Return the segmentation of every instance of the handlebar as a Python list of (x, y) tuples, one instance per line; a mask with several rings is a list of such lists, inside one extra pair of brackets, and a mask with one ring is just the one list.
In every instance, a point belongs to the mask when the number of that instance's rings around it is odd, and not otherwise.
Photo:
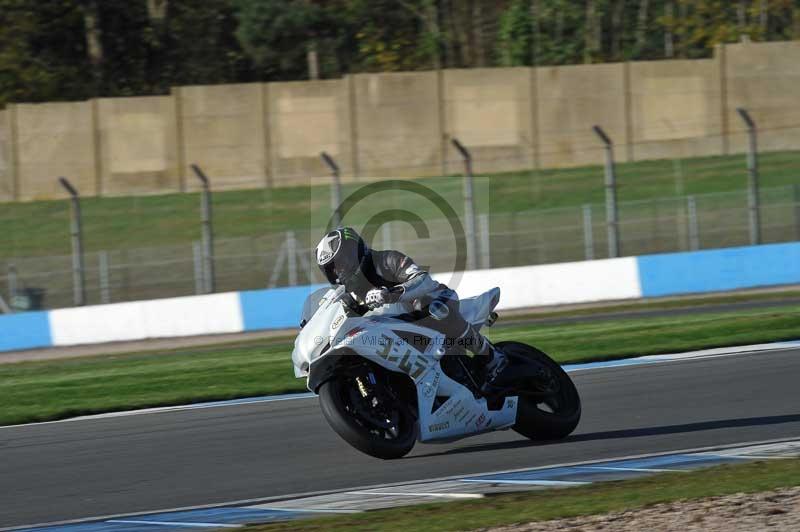
[(363, 316), (370, 309), (364, 305), (359, 304), (349, 293), (343, 292), (341, 296), (340, 295), (340, 300), (345, 307), (349, 310), (359, 315), (359, 316)]

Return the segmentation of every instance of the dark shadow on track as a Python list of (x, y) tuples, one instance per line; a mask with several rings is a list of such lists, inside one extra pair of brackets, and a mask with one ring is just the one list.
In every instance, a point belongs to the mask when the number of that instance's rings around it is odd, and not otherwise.
[(736, 428), (800, 422), (800, 414), (791, 414), (776, 416), (739, 418), (682, 424), (598, 432), (572, 435), (563, 440), (547, 441), (535, 441), (524, 439), (507, 442), (467, 446), (442, 452), (410, 456), (408, 459), (498, 450), (590, 441), (631, 438), (684, 433), (730, 428)]

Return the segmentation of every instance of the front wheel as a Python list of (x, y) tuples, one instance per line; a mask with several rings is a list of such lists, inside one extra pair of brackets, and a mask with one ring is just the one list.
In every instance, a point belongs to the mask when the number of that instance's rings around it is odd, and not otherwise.
[(519, 342), (498, 342), (496, 347), (514, 358), (528, 359), (537, 363), (543, 367), (546, 378), (537, 378), (536, 382), (531, 382), (531, 394), (520, 393), (515, 426), (511, 427), (520, 434), (534, 440), (545, 440), (562, 439), (572, 433), (581, 419), (581, 402), (577, 389), (568, 374), (554, 361), (544, 353), (533, 347)]
[(321, 409), (325, 418), (334, 431), (352, 446), (369, 455), (383, 459), (395, 459), (406, 455), (413, 447), (417, 438), (417, 426), (416, 421), (409, 408), (392, 398), (389, 390), (376, 390), (374, 385), (369, 385), (363, 377), (348, 375), (339, 375), (321, 385), (319, 392)]

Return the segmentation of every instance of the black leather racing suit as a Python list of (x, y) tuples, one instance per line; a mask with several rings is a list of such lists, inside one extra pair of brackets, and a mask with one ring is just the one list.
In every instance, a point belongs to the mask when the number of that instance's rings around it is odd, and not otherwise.
[[(396, 293), (401, 291), (397, 300), (407, 305), (409, 311), (396, 317), (444, 333), (449, 342), (458, 342), (471, 351), (477, 354), (489, 354), (490, 344), (461, 316), (459, 299), (456, 293), (445, 285), (436, 281), (416, 264), (406, 255), (396, 250), (371, 250), (365, 258), (359, 275), (351, 282), (346, 284), (346, 290), (352, 294), (359, 303), (364, 304), (366, 294), (370, 289), (386, 287)], [(436, 318), (431, 312), (432, 303), (435, 310)]]

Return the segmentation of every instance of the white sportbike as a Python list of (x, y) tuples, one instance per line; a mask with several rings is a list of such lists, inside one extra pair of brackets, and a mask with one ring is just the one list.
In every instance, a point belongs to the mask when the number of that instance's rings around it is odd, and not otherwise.
[[(533, 347), (517, 342), (500, 342), (495, 345), (509, 358), (512, 385), (483, 394), (480, 389), (485, 377), (482, 365), (457, 345), (449, 345), (442, 333), (396, 317), (406, 311), (398, 303), (370, 311), (360, 305), (341, 287), (316, 292), (307, 299), (292, 356), (296, 378), (307, 378), (307, 388), (319, 395), (322, 412), (330, 425), (345, 441), (366, 454), (385, 459), (399, 458), (407, 454), (418, 440), (422, 442), (451, 441), (484, 432), (511, 428), (530, 439), (547, 440), (564, 438), (574, 430), (581, 418), (580, 396), (567, 373), (547, 355)], [(461, 313), (466, 321), (477, 327), (494, 324), (500, 291), (495, 288), (479, 296), (461, 300)]]

